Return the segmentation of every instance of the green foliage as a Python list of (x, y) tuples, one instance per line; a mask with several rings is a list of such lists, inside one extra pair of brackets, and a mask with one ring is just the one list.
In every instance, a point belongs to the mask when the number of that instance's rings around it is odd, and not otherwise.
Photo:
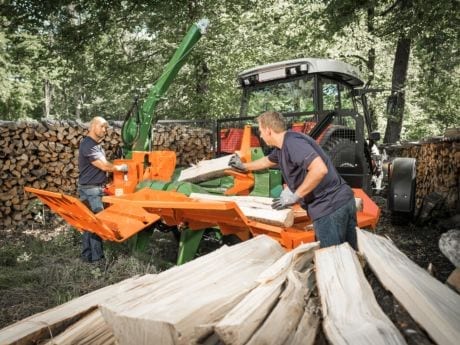
[[(422, 116), (442, 128), (458, 124), (456, 91), (458, 86), (458, 2), (454, 0), (442, 1), (339, 0), (323, 1), (289, 0), (214, 1), (208, 0), (184, 2), (180, 1), (125, 1), (119, 0), (73, 1), (5, 0), (0, 7), (0, 119), (37, 118), (45, 116), (44, 101), (49, 100), (51, 117), (88, 119), (97, 114), (113, 120), (122, 120), (136, 95), (143, 101), (153, 83), (158, 77), (191, 24), (206, 16), (211, 24), (207, 36), (196, 45), (184, 66), (156, 110), (155, 119), (211, 119), (237, 115), (239, 111), (239, 91), (236, 84), (236, 73), (255, 65), (302, 57), (325, 57), (341, 59), (358, 67), (365, 79), (371, 80), (374, 87), (390, 88), (392, 66), (396, 39), (402, 32), (414, 41), (409, 73), (418, 81), (407, 86), (407, 103), (403, 135), (414, 137)], [(385, 125), (385, 99), (388, 93), (371, 96), (370, 101), (382, 132)], [(48, 94), (44, 93), (45, 85), (49, 85)]]

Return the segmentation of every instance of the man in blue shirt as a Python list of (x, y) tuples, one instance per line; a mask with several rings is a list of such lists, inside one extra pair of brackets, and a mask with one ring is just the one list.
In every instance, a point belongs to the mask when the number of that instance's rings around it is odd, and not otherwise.
[[(107, 132), (108, 124), (104, 118), (100, 117), (94, 117), (90, 123), (88, 135), (81, 140), (79, 147), (79, 154), (78, 158), (79, 168), (78, 191), (80, 200), (88, 205), (94, 213), (100, 212), (103, 208), (102, 198), (105, 185), (107, 181), (107, 172), (120, 171), (126, 172), (128, 169), (127, 164), (115, 165), (107, 161), (106, 156), (101, 144)], [(82, 242), (82, 260), (89, 262), (96, 262), (104, 258), (102, 239), (93, 233), (84, 230)]]
[(336, 170), (330, 159), (312, 138), (304, 134), (286, 130), (285, 118), (278, 112), (264, 112), (257, 119), (261, 136), (267, 145), (275, 147), (273, 151), (267, 156), (253, 162), (243, 163), (237, 154), (230, 159), (230, 166), (238, 170), (244, 171), (259, 170), (279, 166), (284, 180), (287, 186), (278, 198), (274, 200), (272, 207), (276, 209), (282, 209), (298, 203), (305, 209), (312, 220), (317, 238), (322, 248), (347, 242), (357, 250), (356, 223), (356, 208), (353, 192)]

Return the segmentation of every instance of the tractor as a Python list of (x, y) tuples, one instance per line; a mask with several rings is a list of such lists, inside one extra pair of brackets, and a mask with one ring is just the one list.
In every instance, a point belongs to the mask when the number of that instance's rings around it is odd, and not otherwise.
[[(308, 215), (300, 214), (291, 227), (280, 227), (248, 219), (234, 202), (201, 201), (188, 197), (192, 191), (209, 191), (209, 185), (227, 186), (224, 193), (276, 197), (282, 190), (281, 173), (275, 169), (248, 176), (228, 169), (225, 176), (198, 184), (177, 182), (176, 153), (172, 151), (151, 151), (151, 137), (155, 107), (184, 63), (191, 50), (206, 30), (207, 20), (202, 20), (191, 27), (140, 109), (131, 109), (122, 126), (123, 158), (114, 161), (115, 164), (125, 163), (129, 167), (128, 172), (114, 172), (113, 182), (108, 189), (111, 195), (102, 200), (111, 205), (95, 215), (74, 196), (26, 187), (25, 190), (34, 194), (75, 228), (95, 233), (105, 240), (119, 242), (133, 239), (138, 250), (144, 249), (150, 230), (172, 231), (180, 237), (178, 265), (194, 258), (204, 232), (211, 229), (224, 237), (234, 236), (241, 241), (263, 233), (275, 239), (288, 250), (304, 242), (315, 241), (315, 236)], [(353, 189), (356, 198), (361, 199), (362, 207), (357, 211), (358, 226), (375, 228), (381, 211), (371, 199), (373, 176), (380, 173), (381, 164), (374, 160), (373, 148), (380, 134), (372, 132), (366, 98), (368, 91), (354, 67), (340, 61), (307, 58), (280, 62), (249, 69), (238, 74), (238, 81), (243, 93), (239, 116), (217, 120), (213, 124), (216, 146), (214, 152), (216, 156), (238, 153), (248, 160), (256, 159), (267, 153), (268, 149), (258, 137), (258, 131), (254, 123), (254, 117), (267, 110), (279, 111), (284, 115), (292, 130), (304, 132), (313, 137), (330, 156), (339, 172)], [(413, 211), (415, 190), (414, 160), (400, 159), (391, 164), (389, 208), (396, 213), (409, 213)]]

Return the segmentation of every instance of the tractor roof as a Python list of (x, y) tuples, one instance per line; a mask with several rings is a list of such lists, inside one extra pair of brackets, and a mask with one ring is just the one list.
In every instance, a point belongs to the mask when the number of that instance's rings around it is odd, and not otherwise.
[(341, 61), (329, 59), (309, 58), (299, 58), (301, 59), (288, 60), (260, 66), (248, 69), (238, 74), (238, 78), (242, 86), (245, 85), (245, 80), (251, 81), (263, 82), (278, 79), (282, 79), (299, 74), (310, 74), (319, 73), (328, 77), (340, 80), (354, 87), (359, 87), (365, 85), (357, 69), (349, 64)]

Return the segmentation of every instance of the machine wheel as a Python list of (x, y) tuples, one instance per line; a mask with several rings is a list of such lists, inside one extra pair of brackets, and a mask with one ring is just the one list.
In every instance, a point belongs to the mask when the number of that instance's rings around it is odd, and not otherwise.
[(394, 159), (391, 165), (389, 176), (389, 189), (387, 197), (388, 199), (388, 207), (391, 213), (391, 220), (394, 225), (405, 225), (413, 220), (415, 209), (416, 183), (416, 159), (404, 157), (402, 158), (399, 157)]
[[(362, 155), (356, 153), (354, 141), (348, 138), (338, 137), (331, 137), (322, 147), (325, 152), (331, 159), (334, 166), (338, 169), (340, 174), (342, 169), (351, 168), (349, 169), (355, 168), (355, 163), (357, 163), (359, 168), (365, 167), (365, 169), (368, 173), (363, 177), (362, 186), (361, 188), (369, 195), (372, 193), (371, 176), (369, 164), (364, 155), (364, 151)], [(351, 184), (351, 187), (357, 187), (359, 186)]]

